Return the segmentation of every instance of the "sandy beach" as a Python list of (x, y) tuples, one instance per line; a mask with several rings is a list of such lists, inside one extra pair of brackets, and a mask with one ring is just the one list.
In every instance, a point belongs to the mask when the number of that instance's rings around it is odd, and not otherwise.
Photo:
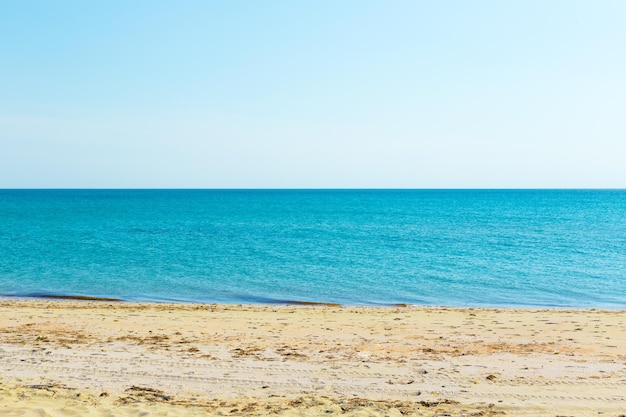
[(6, 299), (0, 302), (0, 416), (284, 415), (427, 416), (626, 416), (626, 311), (439, 308), (403, 306), (383, 308), (327, 306), (189, 305)]

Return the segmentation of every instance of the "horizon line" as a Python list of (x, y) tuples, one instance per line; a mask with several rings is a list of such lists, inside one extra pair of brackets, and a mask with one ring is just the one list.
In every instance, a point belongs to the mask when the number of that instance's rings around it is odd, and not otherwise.
[(577, 191), (590, 190), (625, 191), (626, 187), (0, 187), (1, 191), (10, 190), (48, 190), (52, 191), (57, 190), (107, 190), (111, 191), (118, 190), (138, 191), (159, 190), (195, 190), (199, 191), (203, 190), (208, 191), (308, 191), (330, 191), (334, 190), (339, 191), (379, 191), (447, 191), (478, 191), (482, 190), (487, 191), (491, 190), (532, 191), (553, 191), (566, 190)]

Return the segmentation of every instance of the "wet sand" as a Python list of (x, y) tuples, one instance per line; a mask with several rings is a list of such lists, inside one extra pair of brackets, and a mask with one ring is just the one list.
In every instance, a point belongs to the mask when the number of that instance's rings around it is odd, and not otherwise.
[(0, 300), (0, 416), (280, 415), (497, 416), (626, 416), (626, 311), (427, 308), (423, 307), (259, 306), (144, 304), (88, 301)]

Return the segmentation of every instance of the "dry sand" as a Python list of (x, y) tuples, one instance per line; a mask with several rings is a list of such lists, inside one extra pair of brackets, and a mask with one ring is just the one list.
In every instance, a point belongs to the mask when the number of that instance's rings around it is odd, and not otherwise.
[(626, 416), (626, 311), (425, 308), (417, 307), (255, 306), (146, 304), (94, 302), (0, 300), (0, 416), (175, 416), (237, 415), (474, 416), (504, 415), (521, 416)]

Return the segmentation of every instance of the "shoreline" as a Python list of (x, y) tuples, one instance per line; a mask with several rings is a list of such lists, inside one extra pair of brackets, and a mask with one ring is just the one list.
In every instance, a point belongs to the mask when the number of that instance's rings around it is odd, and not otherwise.
[(0, 294), (0, 301), (35, 301), (42, 300), (76, 302), (112, 302), (130, 304), (210, 305), (239, 306), (312, 306), (370, 308), (401, 308), (405, 307), (420, 308), (480, 309), (492, 310), (496, 309), (509, 310), (553, 310), (558, 311), (562, 310), (585, 311), (626, 311), (626, 305), (617, 307), (597, 306), (573, 306), (551, 305), (527, 305), (523, 304), (517, 305), (508, 304), (504, 305), (493, 304), (485, 305), (456, 305), (414, 304), (401, 302), (395, 303), (383, 303), (347, 304), (332, 302), (284, 299), (267, 299), (263, 301), (251, 302), (244, 300), (230, 302), (216, 301), (183, 301), (150, 299), (146, 300), (76, 294), (38, 293), (31, 294)]
[(174, 415), (322, 415), (422, 415), (483, 413), (474, 415), (596, 415), (599, 411), (616, 417), (626, 412), (626, 310), (429, 307), (425, 306), (383, 307), (305, 305), (249, 305), (149, 303), (98, 301), (0, 299), (0, 411), (17, 416), (21, 410), (36, 408), (51, 411), (68, 406), (90, 416), (111, 409), (117, 415), (131, 415), (138, 410), (157, 410)]
[(396, 308), (423, 309), (436, 309), (469, 311), (478, 310), (493, 311), (497, 310), (508, 311), (547, 312), (553, 311), (558, 312), (626, 312), (626, 308), (585, 307), (516, 305), (498, 306), (499, 305), (480, 306), (434, 305), (412, 304), (407, 303), (349, 304), (326, 302), (289, 300), (277, 301), (273, 303), (219, 302), (175, 301), (166, 300), (162, 301), (152, 300), (148, 301), (81, 295), (60, 295), (54, 294), (33, 296), (11, 295), (1, 294), (0, 299), (0, 305), (4, 303), (35, 303), (40, 302), (63, 303), (78, 303), (71, 305), (75, 307), (83, 303), (87, 304), (92, 307), (91, 303), (100, 304), (98, 303), (120, 306), (167, 306), (173, 309), (190, 307), (195, 309), (205, 306), (220, 306), (225, 308), (232, 307), (269, 307), (325, 307), (355, 309), (392, 309)]

